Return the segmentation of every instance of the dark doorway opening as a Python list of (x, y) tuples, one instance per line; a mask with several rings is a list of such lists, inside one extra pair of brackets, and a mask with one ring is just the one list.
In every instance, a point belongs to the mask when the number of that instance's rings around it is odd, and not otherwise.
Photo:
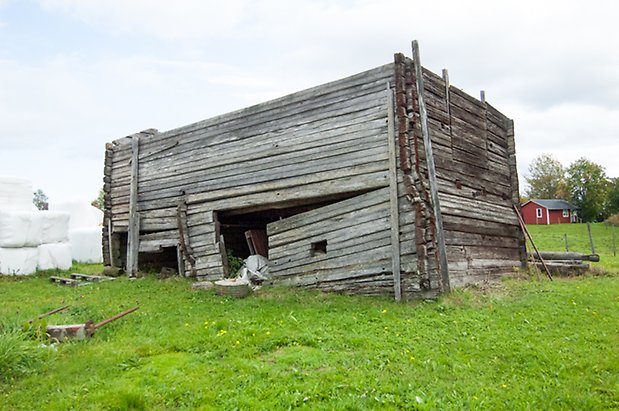
[[(273, 204), (269, 204), (251, 208), (217, 211), (217, 220), (219, 224), (219, 232), (223, 237), (227, 254), (243, 259), (247, 258), (254, 250), (250, 250), (251, 240), (249, 242), (247, 237), (257, 237), (256, 242), (264, 241), (268, 251), (268, 240), (266, 230), (267, 224), (305, 212), (326, 206), (365, 193), (363, 192), (350, 192), (327, 197), (297, 201), (291, 201)], [(254, 235), (248, 234), (249, 231), (258, 233)], [(263, 241), (259, 233), (263, 233)]]

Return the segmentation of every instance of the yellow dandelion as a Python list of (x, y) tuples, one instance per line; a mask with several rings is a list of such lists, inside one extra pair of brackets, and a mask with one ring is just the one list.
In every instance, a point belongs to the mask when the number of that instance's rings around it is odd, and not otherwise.
[(413, 360), (414, 362), (415, 358), (414, 356), (410, 356), (409, 358), (412, 362)]
[(268, 331), (267, 330), (266, 335), (270, 335), (271, 333), (272, 332)]
[(187, 323), (184, 324), (186, 328), (187, 327), (190, 325)]
[(505, 384), (501, 384), (502, 389), (503, 388), (507, 388), (507, 385)]
[(383, 314), (387, 313), (389, 311), (386, 309), (384, 309), (380, 312)]
[(235, 344), (238, 345), (240, 345), (240, 341), (238, 340), (236, 340)]

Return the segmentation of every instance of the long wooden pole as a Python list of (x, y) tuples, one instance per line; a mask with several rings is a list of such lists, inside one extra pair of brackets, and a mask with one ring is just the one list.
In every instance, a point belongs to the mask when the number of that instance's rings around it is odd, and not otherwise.
[(400, 248), (399, 229), (400, 231), (397, 179), (396, 150), (395, 139), (395, 123), (394, 94), (390, 84), (387, 84), (387, 117), (389, 160), (390, 192), (390, 213), (391, 235), (392, 271), (394, 285), (394, 297), (396, 301), (401, 301), (401, 267)]
[(529, 232), (519, 211), (515, 204), (513, 208), (516, 213), (521, 228), (526, 235), (529, 239), (536, 253), (538, 258), (542, 264), (545, 270), (548, 277), (551, 281), (553, 280), (552, 276), (542, 256), (535, 244), (532, 237)]
[(135, 134), (132, 138), (131, 179), (130, 183), (129, 212), (128, 238), (127, 243), (127, 253), (126, 270), (129, 277), (132, 277), (136, 275), (138, 268), (139, 238), (140, 225), (139, 216), (137, 209), (139, 157), (139, 134)]
[(434, 214), (436, 220), (437, 244), (439, 255), (439, 267), (441, 275), (443, 290), (447, 292), (450, 290), (450, 284), (443, 223), (438, 193), (438, 186), (435, 167), (431, 140), (429, 131), (427, 110), (426, 109), (424, 95), (424, 83), (418, 42), (415, 39), (412, 43), (413, 55), (415, 66), (419, 110), (428, 174), (432, 203)]

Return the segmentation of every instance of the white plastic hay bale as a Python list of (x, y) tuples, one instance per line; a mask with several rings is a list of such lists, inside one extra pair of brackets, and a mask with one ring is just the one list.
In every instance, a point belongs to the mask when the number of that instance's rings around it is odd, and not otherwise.
[(38, 269), (43, 270), (57, 269), (66, 270), (70, 269), (72, 265), (71, 247), (69, 243), (54, 243), (52, 244), (43, 244), (38, 247)]
[(88, 227), (101, 226), (103, 222), (103, 212), (90, 204), (86, 202), (78, 200), (67, 201), (50, 203), (50, 210), (68, 212), (70, 215), (70, 221), (69, 230), (78, 229)]
[(69, 230), (69, 241), (71, 245), (72, 259), (80, 263), (86, 263), (91, 264), (103, 262), (102, 251), (102, 228), (98, 226), (83, 228)]
[(52, 211), (41, 211), (34, 217), (41, 220), (42, 231), (41, 236), (41, 244), (58, 243), (64, 243), (69, 241), (69, 228), (70, 214), (66, 212)]
[(43, 229), (43, 220), (39, 217), (40, 211), (11, 211), (0, 209), (0, 247), (14, 248), (27, 247), (36, 247), (41, 244), (42, 233)]
[(11, 211), (28, 211), (32, 209), (33, 191), (32, 183), (28, 180), (23, 178), (10, 176), (0, 176), (0, 209)]
[(38, 247), (16, 248), (8, 248), (0, 247), (0, 274), (15, 275), (28, 275), (36, 272), (38, 260)]

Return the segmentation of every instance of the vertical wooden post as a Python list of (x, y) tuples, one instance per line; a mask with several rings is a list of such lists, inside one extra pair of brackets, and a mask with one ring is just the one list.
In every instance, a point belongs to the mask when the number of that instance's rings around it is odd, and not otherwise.
[(415, 39), (412, 43), (413, 55), (415, 66), (419, 112), (428, 172), (428, 177), (430, 188), (433, 209), (436, 221), (437, 246), (439, 255), (439, 260), (443, 291), (449, 292), (450, 288), (450, 284), (444, 232), (438, 192), (438, 186), (432, 148), (431, 138), (429, 133), (428, 118), (424, 97), (424, 86), (423, 75), (418, 42)]
[(613, 223), (612, 228), (612, 236), (613, 252), (613, 256), (616, 256), (616, 243), (615, 230), (615, 226)]
[(595, 251), (595, 249), (592, 235), (590, 223), (587, 223), (587, 227), (590, 244), (591, 252), (593, 254), (597, 253)]
[[(519, 187), (515, 149), (515, 140), (514, 123), (512, 119), (507, 119), (505, 123), (507, 146), (508, 164), (510, 176), (511, 201), (513, 206), (517, 208), (520, 214), (520, 202)], [(521, 266), (526, 267), (527, 262), (526, 243), (525, 234), (523, 230), (520, 230), (518, 237)]]
[(394, 285), (394, 296), (396, 301), (401, 301), (401, 264), (400, 260), (399, 217), (398, 192), (397, 181), (396, 156), (395, 131), (394, 93), (389, 83), (387, 85), (387, 123), (388, 135), (390, 190), (390, 214), (391, 236), (392, 270)]
[(485, 91), (483, 90), (481, 90), (480, 93), (480, 101), (483, 103), (487, 102), (486, 101), (485, 95)]
[(567, 253), (568, 252), (569, 252), (568, 238), (566, 233), (565, 235), (564, 233), (565, 248)]
[(182, 253), (181, 245), (177, 244), (176, 248), (177, 254), (177, 260), (178, 270), (179, 276), (184, 277), (185, 275), (185, 268), (184, 261)]
[(108, 254), (109, 258), (110, 266), (114, 266), (114, 261), (115, 261), (113, 249), (113, 244), (112, 227), (113, 229), (112, 223), (112, 219), (108, 217), (107, 222), (108, 233), (107, 231), (108, 238)]
[(450, 145), (452, 152), (452, 159), (453, 157), (453, 132), (452, 121), (451, 108), (450, 85), (449, 74), (447, 69), (442, 69), (442, 75), (445, 85), (445, 94), (446, 112), (448, 116), (449, 135), (450, 139)]
[(139, 239), (140, 227), (139, 216), (137, 208), (139, 160), (139, 134), (135, 134), (132, 138), (131, 178), (130, 185), (129, 212), (128, 238), (127, 243), (127, 251), (126, 271), (129, 277), (135, 276), (138, 270)]

